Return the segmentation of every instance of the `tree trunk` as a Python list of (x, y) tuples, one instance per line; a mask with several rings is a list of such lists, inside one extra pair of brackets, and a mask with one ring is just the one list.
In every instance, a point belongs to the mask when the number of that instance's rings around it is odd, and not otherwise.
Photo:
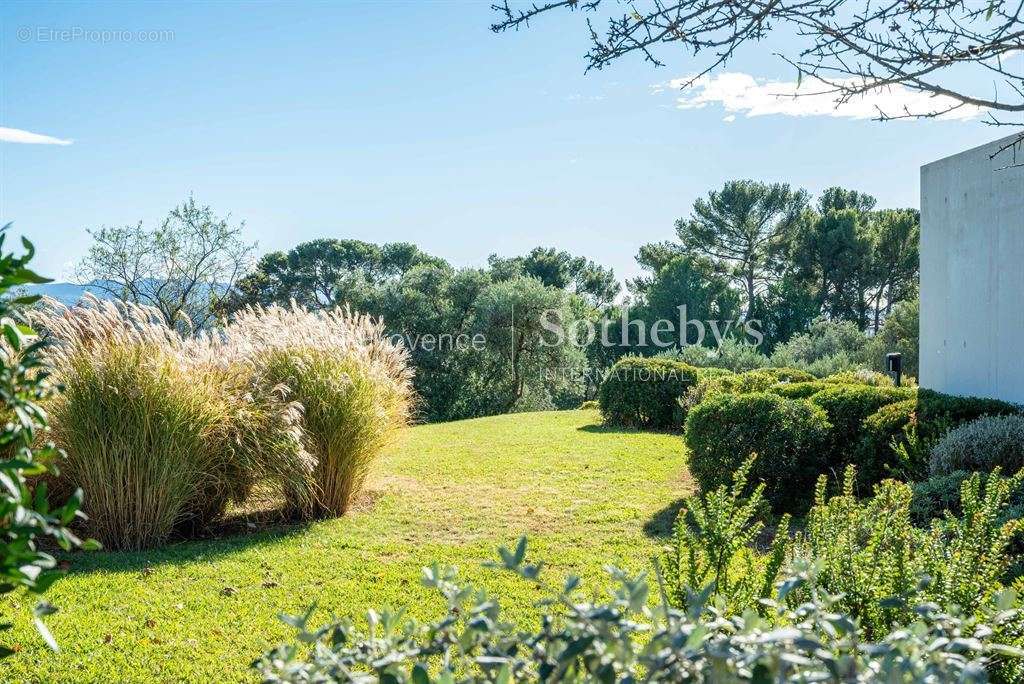
[(751, 320), (753, 316), (754, 306), (754, 273), (752, 268), (749, 268), (746, 274), (746, 287), (748, 299), (746, 313), (746, 320)]

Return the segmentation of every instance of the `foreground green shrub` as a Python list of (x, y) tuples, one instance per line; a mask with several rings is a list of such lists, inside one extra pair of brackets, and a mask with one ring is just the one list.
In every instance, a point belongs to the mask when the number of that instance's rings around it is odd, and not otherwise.
[[(5, 251), (3, 247), (9, 225), (0, 229), (0, 410), (4, 419), (0, 434), (0, 594), (4, 615), (0, 617), (0, 633), (10, 630), (13, 625), (7, 621), (6, 610), (17, 607), (20, 593), (40, 596), (65, 573), (44, 543), (69, 551), (77, 547), (96, 548), (91, 540), (84, 543), (66, 526), (83, 517), (79, 510), (83, 494), (79, 489), (59, 502), (49, 494), (45, 476), (52, 476), (59, 452), (52, 443), (41, 441), (47, 425), (47, 416), (41, 405), (57, 391), (43, 362), (42, 344), (26, 323), (23, 307), (33, 305), (39, 297), (13, 299), (8, 296), (12, 287), (49, 282), (28, 267), (34, 253), (31, 244), (23, 240), (26, 251), (21, 257)], [(56, 650), (56, 643), (42, 620), (57, 609), (41, 600), (33, 610), (37, 629), (48, 645)], [(13, 655), (15, 650), (0, 643), (0, 659)], [(29, 479), (36, 481), (33, 492)]]
[[(840, 471), (846, 464), (856, 461), (863, 433), (863, 422), (882, 407), (912, 397), (914, 393), (913, 389), (851, 384), (837, 384), (813, 395), (809, 400), (813, 404), (823, 409), (831, 424), (829, 449), (831, 453), (830, 463)], [(878, 474), (872, 470), (862, 473), (868, 478), (873, 478)]]
[[(854, 617), (840, 612), (834, 596), (820, 587), (814, 565), (801, 565), (783, 579), (761, 617), (752, 610), (725, 620), (708, 600), (713, 587), (691, 589), (694, 598), (686, 612), (673, 609), (663, 597), (653, 607), (649, 601), (650, 583), (644, 574), (634, 577), (614, 568), (609, 571), (614, 581), (609, 599), (596, 603), (573, 576), (555, 589), (543, 581), (542, 564), (527, 563), (525, 538), (515, 550), (501, 549), (501, 569), (533, 584), (548, 597), (541, 604), (545, 614), (536, 628), (527, 631), (502, 614), (498, 597), (459, 581), (454, 568), (424, 568), (422, 584), (439, 591), (447, 606), (446, 614), (427, 624), (408, 619), (402, 611), (368, 611), (369, 634), (357, 631), (348, 620), (313, 629), (309, 625), (312, 609), (304, 615), (282, 618), (298, 631), (298, 645), (282, 645), (266, 653), (254, 666), (265, 683), (347, 682), (413, 684), (468, 682), (831, 682), (985, 682), (991, 667), (1024, 654), (996, 637), (1021, 620), (1010, 593), (980, 608), (977, 615), (962, 616), (954, 606), (923, 604), (903, 627), (869, 642)], [(808, 598), (797, 605), (791, 598), (796, 591)]]
[(47, 357), (65, 391), (48, 402), (54, 440), (64, 450), (59, 483), (90, 490), (88, 530), (111, 549), (141, 549), (164, 543), (174, 531), (205, 526), (224, 512), (229, 502), (242, 502), (255, 482), (272, 479), (309, 502), (311, 461), (302, 444), (299, 410), (276, 389), (258, 380), (251, 365), (238, 358), (236, 349), (207, 339), (186, 339), (164, 323), (158, 311), (143, 307), (88, 298), (83, 305), (69, 309), (51, 299), (35, 316), (48, 337)]
[(868, 635), (877, 636), (914, 618), (910, 604), (889, 599), (917, 594), (941, 605), (957, 605), (969, 612), (977, 610), (1002, 588), (1017, 558), (1010, 551), (1010, 542), (1024, 527), (1024, 521), (1004, 519), (1012, 495), (1020, 489), (1024, 474), (1005, 479), (996, 473), (984, 479), (977, 474), (963, 483), (960, 490), (961, 515), (934, 521), (930, 529), (921, 531), (912, 524), (911, 509), (912, 491), (909, 485), (889, 480), (878, 485), (872, 498), (861, 502), (854, 494), (854, 468), (846, 471), (841, 494), (830, 498), (825, 497), (825, 477), (819, 480), (804, 532), (795, 537), (793, 558), (814, 559), (820, 569), (821, 587), (839, 596), (838, 608), (856, 615)]
[(608, 424), (628, 427), (652, 429), (671, 429), (680, 427), (684, 416), (680, 400), (691, 386), (695, 385), (700, 377), (700, 370), (682, 362), (663, 357), (648, 357), (628, 356), (616, 361), (599, 387), (598, 397), (603, 418)]
[(250, 308), (240, 313), (224, 333), (229, 341), (247, 345), (252, 363), (267, 385), (287, 388), (288, 395), (302, 407), (302, 422), (305, 446), (316, 462), (313, 471), (313, 506), (307, 506), (302, 488), (285, 491), (293, 508), (303, 513), (343, 515), (364, 484), (370, 465), (408, 422), (412, 406), (411, 374), (405, 349), (387, 340), (381, 325), (364, 316), (340, 309), (314, 313), (296, 305), (289, 309), (275, 306), (267, 308)]
[(765, 497), (775, 510), (789, 511), (798, 509), (810, 499), (814, 481), (823, 470), (830, 425), (823, 410), (802, 400), (792, 400), (766, 393), (743, 394), (722, 394), (706, 399), (691, 411), (686, 422), (685, 440), (689, 451), (690, 471), (706, 493), (729, 482), (732, 474), (753, 452), (758, 455), (750, 476), (753, 481), (766, 483)]
[[(839, 495), (826, 497), (827, 478), (823, 475), (815, 486), (815, 499), (801, 530), (791, 539), (787, 517), (782, 517), (769, 551), (761, 553), (752, 548), (764, 525), (763, 482), (746, 498), (746, 484), (750, 460), (736, 472), (734, 484), (697, 497), (688, 497), (677, 521), (673, 546), (664, 554), (665, 585), (672, 604), (686, 609), (694, 599), (690, 588), (709, 584), (716, 607), (728, 616), (758, 606), (786, 568), (814, 562), (821, 588), (836, 597), (836, 607), (856, 618), (867, 636), (875, 638), (914, 619), (910, 595), (974, 612), (991, 600), (1008, 582), (1020, 556), (1011, 543), (1024, 524), (1014, 516), (1014, 497), (1020, 495), (1024, 473), (1007, 480), (997, 473), (968, 477), (957, 484), (955, 516), (927, 522), (924, 530), (914, 525), (911, 487), (889, 479), (875, 488), (873, 497), (862, 501), (854, 495), (855, 468), (847, 468)], [(796, 590), (793, 600), (807, 598)]]
[(1024, 416), (1018, 415), (1004, 416), (985, 416), (952, 429), (936, 443), (932, 450), (929, 466), (931, 476), (944, 475), (955, 471), (988, 472), (1000, 466), (1004, 472), (1016, 472), (1024, 467)]
[(766, 503), (764, 497), (765, 483), (760, 483), (748, 494), (748, 476), (756, 459), (752, 456), (734, 473), (732, 486), (722, 485), (712, 491), (696, 496), (687, 497), (674, 525), (672, 546), (662, 556), (665, 583), (670, 601), (676, 606), (689, 609), (694, 598), (692, 587), (713, 586), (713, 598), (731, 614), (738, 614), (749, 608), (761, 608), (760, 600), (772, 597), (774, 585), (786, 555), (789, 530), (789, 515), (783, 515), (778, 525), (770, 551), (764, 558), (753, 549), (753, 545), (763, 532)]

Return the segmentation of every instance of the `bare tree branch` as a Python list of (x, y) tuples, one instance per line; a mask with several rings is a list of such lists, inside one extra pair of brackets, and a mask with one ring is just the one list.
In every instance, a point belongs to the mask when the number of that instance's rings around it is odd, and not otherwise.
[(135, 226), (105, 227), (90, 232), (95, 242), (77, 269), (77, 278), (80, 282), (119, 298), (157, 308), (169, 324), (196, 330), (207, 326), (214, 320), (216, 304), (250, 266), (255, 245), (245, 243), (240, 237), (245, 223), (229, 226), (228, 219), (215, 216), (209, 206), (199, 206), (190, 196), (187, 201), (173, 209), (158, 228), (146, 231), (141, 222)]
[[(988, 110), (990, 124), (1024, 127), (1024, 120), (1016, 117), (1024, 112), (1024, 58), (1013, 67), (1007, 57), (1024, 54), (1024, 0), (677, 0), (669, 3), (664, 0), (562, 0), (516, 9), (506, 1), (492, 6), (499, 18), (490, 26), (495, 33), (524, 28), (538, 16), (565, 9), (585, 13), (592, 46), (585, 56), (587, 70), (602, 69), (621, 57), (636, 53), (655, 66), (664, 66), (658, 51), (670, 45), (703, 61), (682, 87), (692, 86), (697, 79), (726, 64), (744, 44), (756, 44), (776, 30), (795, 36), (793, 54), (778, 55), (797, 70), (799, 81), (807, 77), (824, 84), (840, 104), (881, 88), (898, 86), (934, 97), (934, 106), (920, 110), (878, 111), (877, 120), (940, 117), (967, 106)], [(1015, 154), (1024, 140), (1023, 132), (1000, 152)], [(603, 9), (604, 31), (595, 30)]]

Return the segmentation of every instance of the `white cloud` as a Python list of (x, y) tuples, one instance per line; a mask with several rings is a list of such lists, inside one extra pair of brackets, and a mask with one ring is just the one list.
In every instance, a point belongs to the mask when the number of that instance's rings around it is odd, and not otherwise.
[[(741, 113), (749, 117), (772, 115), (795, 116), (828, 116), (841, 118), (866, 119), (877, 118), (880, 110), (888, 115), (921, 114), (944, 110), (958, 102), (946, 96), (933, 96), (912, 91), (900, 85), (889, 86), (866, 93), (841, 104), (836, 103), (837, 96), (827, 84), (812, 78), (805, 78), (798, 88), (796, 81), (779, 81), (757, 78), (745, 73), (727, 72), (716, 75), (699, 77), (676, 101), (676, 109), (698, 109), (717, 104), (730, 114)], [(985, 111), (978, 107), (966, 105), (941, 115), (939, 119), (964, 120), (975, 118)], [(679, 78), (668, 82), (667, 89), (680, 90), (690, 78)], [(663, 92), (657, 87), (652, 87), (654, 93)]]
[(730, 123), (734, 122), (736, 120), (736, 116), (732, 114), (723, 117), (723, 122)]
[(0, 127), (0, 142), (32, 144), (63, 145), (61, 146), (71, 145), (73, 141), (13, 128)]

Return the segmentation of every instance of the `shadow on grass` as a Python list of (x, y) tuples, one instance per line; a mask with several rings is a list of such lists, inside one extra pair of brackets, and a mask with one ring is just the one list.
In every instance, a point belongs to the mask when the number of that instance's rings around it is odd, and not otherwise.
[(644, 534), (649, 537), (659, 539), (667, 539), (672, 535), (673, 527), (676, 519), (685, 502), (685, 498), (680, 498), (658, 511), (644, 524), (643, 529)]
[(68, 562), (70, 574), (78, 575), (99, 572), (137, 572), (163, 565), (182, 565), (198, 561), (207, 562), (256, 547), (275, 546), (303, 533), (319, 520), (289, 521), (278, 511), (268, 510), (256, 512), (243, 512), (227, 516), (213, 525), (188, 535), (178, 533), (165, 544), (156, 548), (134, 551), (101, 551), (60, 554), (61, 559)]
[(682, 431), (677, 429), (644, 429), (612, 425), (601, 423), (595, 423), (578, 427), (577, 430), (590, 433), (607, 434), (633, 434), (644, 433), (673, 435), (682, 436)]
[(577, 427), (578, 431), (601, 434), (612, 434), (619, 433), (634, 434), (642, 431), (632, 428), (630, 428), (600, 423), (596, 423)]

